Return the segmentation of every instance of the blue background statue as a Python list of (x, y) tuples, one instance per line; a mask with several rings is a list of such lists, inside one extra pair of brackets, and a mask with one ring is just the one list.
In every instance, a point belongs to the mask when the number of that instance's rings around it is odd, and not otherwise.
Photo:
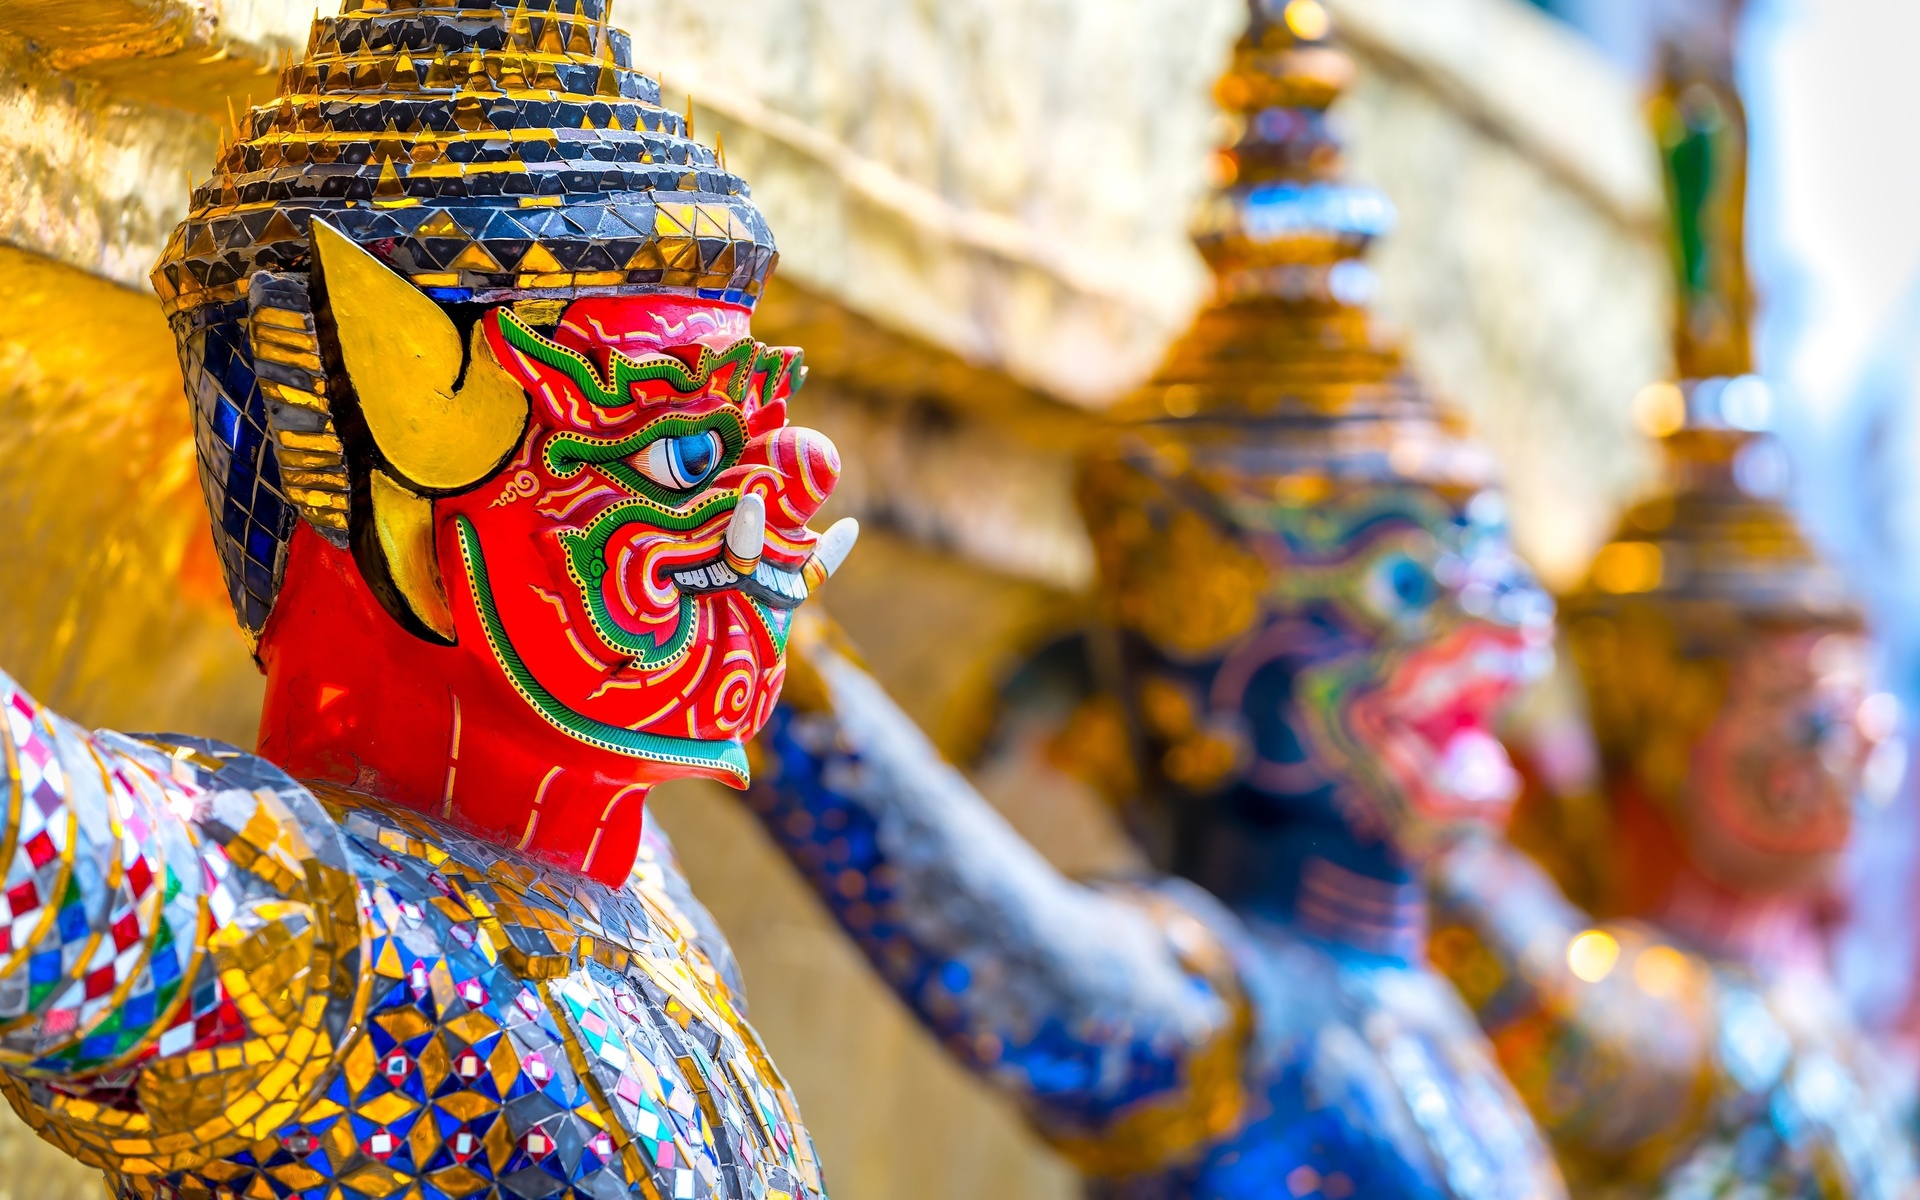
[(1509, 552), (1500, 497), (1487, 489), (1486, 459), (1442, 418), (1369, 324), (1370, 273), (1358, 258), (1391, 217), (1379, 195), (1338, 182), (1339, 153), (1324, 112), (1352, 72), (1316, 4), (1257, 9), (1217, 94), (1241, 126), (1197, 239), (1217, 279), (1217, 297), (1082, 471), (1081, 501), (1095, 539), (1112, 627), (1112, 758), (1134, 765), (1136, 830), (1166, 877), (1094, 886), (1064, 879), (1011, 831), (824, 629), (799, 629), (787, 694), (761, 742), (752, 800), (773, 832), (885, 977), (954, 1055), (1021, 1102), (1038, 1129), (1114, 1196), (1558, 1196), (1564, 1191), (1547, 1149), (1449, 984), (1421, 963), (1426, 918), (1418, 864), (1453, 828), (1503, 819), (1518, 779), (1488, 725), (1503, 700), (1547, 661), (1553, 607)]

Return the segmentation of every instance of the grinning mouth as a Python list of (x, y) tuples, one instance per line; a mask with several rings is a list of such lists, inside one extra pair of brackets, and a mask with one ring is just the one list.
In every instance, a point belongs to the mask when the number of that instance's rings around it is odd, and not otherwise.
[(560, 532), (569, 571), (594, 630), (607, 646), (631, 658), (635, 666), (647, 670), (667, 666), (691, 647), (696, 627), (696, 597), (734, 590), (766, 607), (791, 609), (804, 600), (808, 590), (796, 572), (777, 565), (762, 553), (768, 549), (764, 502), (758, 495), (721, 492), (685, 509), (668, 509), (643, 498), (631, 498), (603, 508), (582, 528)]
[(559, 532), (568, 571), (587, 619), (601, 643), (643, 671), (669, 667), (693, 646), (699, 600), (736, 592), (778, 645), (785, 613), (799, 606), (839, 565), (857, 537), (857, 523), (845, 518), (822, 535), (768, 529), (766, 501), (757, 492), (722, 492), (686, 509), (669, 510), (642, 498), (630, 498), (605, 507), (583, 527)]
[(1538, 671), (1532, 665), (1523, 634), (1475, 622), (1442, 641), (1407, 656), (1383, 685), (1355, 701), (1351, 716), (1355, 734), (1378, 754), (1381, 764), (1417, 808), (1431, 817), (1487, 819), (1500, 817), (1520, 791), (1521, 779), (1506, 751), (1489, 727), (1500, 710)]

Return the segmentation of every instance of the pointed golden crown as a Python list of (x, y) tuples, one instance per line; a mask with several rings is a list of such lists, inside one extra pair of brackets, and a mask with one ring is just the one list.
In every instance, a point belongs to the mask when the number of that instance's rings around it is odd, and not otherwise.
[(1674, 351), (1683, 381), (1651, 385), (1633, 401), (1641, 431), (1660, 441), (1664, 472), (1662, 492), (1628, 510), (1617, 532), (1593, 562), (1586, 585), (1569, 606), (1576, 612), (1640, 595), (1671, 608), (1700, 610), (1702, 632), (1739, 634), (1727, 611), (1773, 621), (1852, 621), (1858, 615), (1845, 581), (1808, 541), (1788, 503), (1789, 463), (1775, 427), (1775, 399), (1764, 380), (1753, 374), (1748, 327), (1751, 305), (1743, 229), (1746, 163), (1746, 120), (1731, 76), (1732, 62), (1674, 50), (1666, 54), (1650, 114), (1666, 167), (1678, 296)]

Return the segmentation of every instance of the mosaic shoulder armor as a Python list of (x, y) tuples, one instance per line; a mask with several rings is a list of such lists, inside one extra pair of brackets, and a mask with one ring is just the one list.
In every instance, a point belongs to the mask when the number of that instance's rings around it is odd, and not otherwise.
[(650, 827), (634, 877), (616, 890), (351, 792), (312, 793), (263, 760), (199, 739), (91, 734), (42, 709), (0, 674), (8, 817), (0, 852), (7, 869), (0, 970), (0, 1089), (40, 1135), (105, 1173), (117, 1197), (505, 1197), (804, 1200), (823, 1196), (817, 1160), (792, 1098), (745, 1019), (726, 945), (688, 892), (666, 839)]

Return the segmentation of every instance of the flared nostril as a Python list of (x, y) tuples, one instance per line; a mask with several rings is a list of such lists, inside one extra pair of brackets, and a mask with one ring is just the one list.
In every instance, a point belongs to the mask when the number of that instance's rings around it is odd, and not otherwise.
[(796, 524), (804, 523), (816, 514), (830, 496), (841, 474), (841, 463), (837, 449), (826, 435), (811, 429), (789, 427), (775, 434), (767, 447), (768, 461), (780, 474), (784, 484), (780, 500), (786, 518)]

